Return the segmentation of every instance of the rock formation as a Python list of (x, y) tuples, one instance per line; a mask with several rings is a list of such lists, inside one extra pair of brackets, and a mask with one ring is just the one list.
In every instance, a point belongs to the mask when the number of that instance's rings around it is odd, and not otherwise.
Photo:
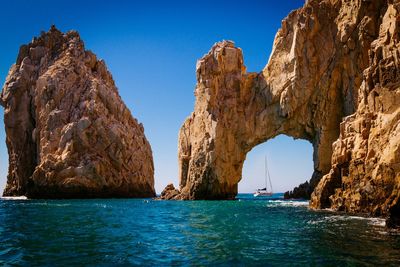
[(321, 178), (321, 173), (315, 170), (310, 180), (303, 183), (296, 187), (292, 190), (284, 193), (284, 198), (287, 199), (310, 199), (312, 193), (314, 189), (320, 180)]
[(333, 144), (332, 167), (328, 174), (324, 176), (312, 195), (311, 208), (331, 208), (348, 212), (367, 213), (377, 216), (391, 214), (390, 224), (399, 224), (400, 214), (400, 62), (400, 2), (386, 5), (381, 11), (380, 25), (375, 26), (377, 37), (369, 46), (369, 66), (364, 70), (362, 83), (358, 91), (359, 98), (357, 111), (353, 114), (344, 118), (340, 125), (340, 136)]
[(156, 199), (161, 199), (159, 200), (165, 199), (172, 200), (176, 199), (180, 199), (180, 193), (178, 189), (175, 189), (174, 185), (171, 183), (170, 185), (169, 183), (161, 193), (160, 197)]
[(372, 1), (308, 0), (304, 7), (289, 14), (275, 38), (273, 49), (268, 63), (261, 73), (247, 73), (243, 64), (242, 51), (229, 41), (218, 42), (197, 64), (197, 85), (195, 91), (196, 101), (194, 111), (184, 123), (179, 133), (180, 196), (174, 198), (189, 199), (233, 199), (237, 193), (237, 185), (241, 178), (242, 167), (247, 153), (255, 146), (281, 134), (310, 141), (313, 146), (314, 171), (311, 190), (318, 183), (312, 197), (311, 206), (315, 208), (331, 208), (357, 212), (371, 212), (376, 215), (399, 214), (400, 208), (398, 204), (400, 180), (399, 173), (399, 133), (399, 46), (398, 42), (399, 20), (399, 2), (389, 0), (378, 0)]
[(1, 94), (1, 104), (4, 108), (4, 119), (6, 130), (6, 139), (9, 155), (9, 170), (6, 188), (4, 192), (5, 196), (27, 195), (32, 198), (78, 198), (101, 197), (151, 197), (155, 195), (153, 174), (154, 170), (151, 148), (145, 137), (143, 126), (134, 119), (119, 95), (111, 75), (107, 70), (104, 61), (98, 60), (93, 53), (84, 49), (84, 45), (77, 32), (71, 31), (65, 34), (52, 27), (49, 32), (41, 34), (40, 38), (34, 38), (30, 44), (21, 46), (17, 60), (10, 70)]

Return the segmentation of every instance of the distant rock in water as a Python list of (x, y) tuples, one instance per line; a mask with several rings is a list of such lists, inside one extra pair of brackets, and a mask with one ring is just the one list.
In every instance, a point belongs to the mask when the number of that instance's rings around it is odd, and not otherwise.
[(312, 189), (308, 181), (306, 181), (293, 189), (292, 191), (288, 191), (284, 193), (284, 199), (310, 199), (312, 191)]
[(313, 191), (315, 187), (316, 187), (322, 176), (321, 172), (315, 171), (314, 171), (313, 175), (310, 180), (310, 182), (307, 181), (294, 188), (292, 191), (288, 191), (284, 193), (284, 198), (287, 199), (310, 199)]
[(84, 49), (84, 45), (77, 32), (71, 31), (64, 34), (53, 26), (49, 32), (43, 33), (29, 44), (21, 46), (16, 63), (11, 67), (1, 94), (1, 105), (5, 108), (4, 113), (9, 159), (9, 172), (4, 196), (13, 196), (26, 195), (32, 198), (83, 198), (106, 197), (151, 197), (155, 195), (154, 184), (154, 171), (151, 147), (144, 134), (144, 128), (132, 115), (121, 99), (111, 75), (107, 70), (104, 61), (98, 60), (93, 53)]
[(160, 199), (171, 200), (176, 200), (180, 199), (181, 196), (179, 190), (175, 189), (174, 185), (171, 182), (170, 185), (169, 183), (161, 193), (160, 198)]
[(197, 64), (197, 85), (195, 91), (196, 101), (193, 113), (186, 120), (181, 128), (178, 141), (181, 199), (231, 199), (236, 195), (246, 154), (255, 146), (281, 134), (307, 140), (313, 145), (314, 175), (315, 179), (307, 185), (303, 185), (293, 192), (308, 195), (312, 191), (310, 206), (314, 208), (329, 208), (350, 212), (390, 217), (389, 225), (400, 224), (400, 26), (400, 6), (398, 1), (382, 0), (361, 1), (308, 0), (303, 7), (290, 13), (282, 22), (282, 26), (276, 35), (273, 48), (267, 66), (259, 73), (248, 73), (243, 63), (242, 51), (229, 41), (217, 42)]

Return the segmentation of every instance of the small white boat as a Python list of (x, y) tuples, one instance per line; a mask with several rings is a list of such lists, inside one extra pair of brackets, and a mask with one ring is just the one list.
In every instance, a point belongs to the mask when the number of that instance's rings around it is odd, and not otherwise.
[[(259, 189), (258, 188), (254, 194), (254, 197), (270, 196), (274, 195), (273, 194), (272, 184), (270, 176), (268, 169), (267, 158), (265, 155), (265, 188)], [(268, 189), (268, 185), (269, 183), (269, 187)]]
[(266, 191), (268, 190), (259, 189), (258, 188), (254, 194), (254, 197), (267, 196), (271, 196), (274, 194), (271, 192)]

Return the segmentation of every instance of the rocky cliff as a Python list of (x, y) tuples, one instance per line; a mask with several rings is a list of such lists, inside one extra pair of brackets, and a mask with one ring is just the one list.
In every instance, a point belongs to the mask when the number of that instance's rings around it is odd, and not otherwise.
[[(397, 1), (376, 0), (370, 1), (310, 0), (305, 3), (304, 7), (289, 14), (276, 35), (272, 52), (267, 65), (261, 73), (247, 73), (243, 62), (242, 51), (229, 41), (218, 42), (197, 64), (197, 85), (195, 91), (196, 100), (194, 111), (184, 123), (179, 133), (180, 194), (172, 194), (174, 199), (227, 199), (235, 197), (246, 154), (255, 146), (280, 134), (308, 140), (313, 146), (314, 171), (311, 192), (318, 183), (312, 197), (311, 206), (315, 208), (331, 208), (385, 215), (397, 213), (399, 177), (399, 84), (398, 45), (399, 5)], [(363, 197), (360, 189), (367, 190)]]
[(100, 197), (150, 197), (155, 195), (153, 175), (154, 171), (151, 147), (145, 137), (143, 126), (134, 119), (119, 95), (111, 75), (107, 70), (104, 61), (100, 60), (91, 52), (84, 49), (84, 45), (77, 32), (71, 31), (65, 34), (52, 27), (49, 32), (43, 33), (29, 44), (21, 47), (16, 63), (11, 67), (2, 91), (0, 100), (4, 110), (4, 121), (6, 129), (6, 139), (9, 155), (9, 169), (6, 188), (4, 192), (5, 196), (27, 195), (32, 198), (77, 198)]
[(324, 176), (314, 191), (310, 204), (314, 208), (324, 208), (329, 207), (340, 211), (368, 213), (378, 216), (390, 214), (391, 218), (388, 223), (400, 225), (400, 88), (400, 14), (400, 3), (396, 1), (389, 3), (381, 11), (380, 23), (375, 27), (377, 36), (368, 49), (369, 63), (368, 67), (364, 69), (362, 83), (358, 91), (358, 107), (355, 113), (344, 118), (340, 125), (340, 136), (333, 144), (332, 167), (328, 174)]

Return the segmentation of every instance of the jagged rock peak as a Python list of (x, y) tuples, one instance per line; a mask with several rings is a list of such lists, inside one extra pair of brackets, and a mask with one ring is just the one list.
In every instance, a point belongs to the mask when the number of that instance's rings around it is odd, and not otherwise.
[(9, 171), (4, 195), (28, 195), (28, 197), (68, 198), (107, 197), (145, 197), (154, 196), (154, 170), (151, 148), (144, 134), (144, 128), (131, 114), (119, 95), (111, 75), (108, 71), (104, 61), (100, 60), (91, 52), (84, 49), (84, 44), (77, 32), (71, 31), (64, 34), (52, 26), (48, 32), (43, 32), (40, 37), (34, 39), (30, 44), (21, 46), (17, 61), (11, 68), (5, 82), (1, 95), (1, 102), (5, 109), (4, 118), (9, 156)]

